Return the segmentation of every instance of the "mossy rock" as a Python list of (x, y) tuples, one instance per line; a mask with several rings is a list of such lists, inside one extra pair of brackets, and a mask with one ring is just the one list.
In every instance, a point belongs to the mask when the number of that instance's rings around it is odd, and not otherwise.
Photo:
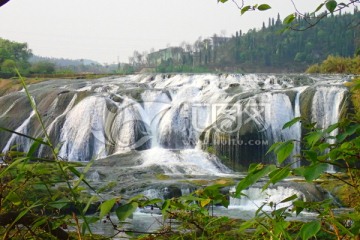
[(338, 173), (336, 178), (330, 178), (322, 179), (320, 186), (326, 190), (334, 197), (338, 200), (339, 200), (341, 205), (344, 207), (348, 207), (353, 208), (360, 207), (360, 199), (357, 191), (356, 188), (344, 183), (344, 182), (339, 179), (341, 179), (346, 181), (350, 181), (350, 179), (346, 174), (342, 173)]

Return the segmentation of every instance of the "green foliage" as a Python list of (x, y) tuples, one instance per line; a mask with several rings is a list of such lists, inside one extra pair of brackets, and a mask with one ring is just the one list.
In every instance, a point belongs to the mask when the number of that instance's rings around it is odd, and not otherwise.
[(353, 58), (339, 57), (330, 55), (320, 65), (316, 64), (309, 67), (306, 72), (309, 73), (345, 73), (360, 74), (360, 57), (358, 56)]
[(127, 204), (121, 206), (116, 209), (116, 214), (118, 218), (120, 221), (124, 221), (133, 214), (138, 207), (140, 205), (136, 202), (131, 202)]
[(299, 235), (300, 235), (301, 239), (306, 240), (314, 236), (318, 233), (321, 228), (321, 226), (320, 222), (316, 221), (313, 221), (305, 224), (301, 227)]
[(328, 10), (332, 13), (334, 12), (337, 6), (337, 2), (334, 0), (330, 0), (328, 1), (327, 1), (325, 5), (326, 5), (327, 10)]
[(271, 172), (275, 171), (276, 167), (273, 165), (254, 164), (250, 164), (248, 174), (245, 178), (239, 182), (236, 188), (235, 196), (240, 196), (242, 191), (246, 189), (251, 186), (259, 180), (267, 175)]
[[(287, 16), (281, 21), (280, 15), (277, 19), (269, 18), (268, 24), (264, 23), (262, 30), (250, 29), (246, 34), (241, 31), (237, 32), (231, 37), (222, 37), (215, 35), (210, 38), (203, 39), (199, 38), (193, 45), (178, 47), (176, 56), (165, 56), (153, 59), (156, 54), (149, 54), (147, 57), (152, 64), (148, 65), (155, 68), (157, 72), (214, 72), (218, 71), (263, 72), (291, 71), (304, 72), (310, 65), (325, 60), (329, 55), (347, 57), (353, 57), (359, 47), (358, 34), (360, 26), (356, 24), (360, 19), (360, 12), (354, 10), (353, 14), (349, 13), (338, 15), (324, 16), (320, 14), (321, 22), (317, 23), (315, 28), (311, 28), (306, 31), (283, 31), (293, 28), (307, 29), (309, 23), (316, 22), (317, 18), (309, 20), (310, 14), (301, 15), (294, 13)], [(241, 9), (241, 14), (246, 14), (244, 12), (268, 8), (266, 4), (258, 5), (244, 5)], [(347, 72), (351, 71), (334, 62), (333, 67), (335, 71)], [(312, 73), (326, 71), (325, 69), (318, 70), (315, 66), (310, 69)], [(340, 37), (333, 38), (334, 32)], [(325, 4), (320, 9), (326, 10)], [(158, 52), (169, 50), (173, 50), (169, 48)], [(333, 2), (329, 1), (329, 7)], [(357, 66), (351, 66), (352, 70)]]
[(352, 85), (351, 99), (354, 107), (355, 116), (359, 121), (360, 119), (360, 86), (360, 79), (358, 78), (357, 78), (352, 81), (352, 82), (348, 84), (351, 88)]
[(34, 63), (33, 63), (30, 69), (30, 72), (34, 74), (51, 74), (55, 72), (55, 64), (50, 62), (42, 61)]
[(199, 66), (181, 65), (177, 65), (171, 62), (164, 62), (157, 66), (156, 68), (156, 72), (161, 73), (167, 73), (171, 72), (178, 73), (208, 73), (213, 71), (207, 67), (203, 66)]
[(28, 72), (29, 65), (28, 60), (32, 54), (28, 47), (26, 43), (19, 43), (7, 40), (0, 38), (0, 77), (6, 78), (16, 76), (16, 72), (13, 70), (16, 65), (20, 72), (24, 73)]

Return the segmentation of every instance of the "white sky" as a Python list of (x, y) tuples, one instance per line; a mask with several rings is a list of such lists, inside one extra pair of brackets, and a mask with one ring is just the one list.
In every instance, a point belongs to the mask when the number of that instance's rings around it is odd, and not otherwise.
[[(95, 60), (101, 63), (116, 63), (118, 58), (122, 62), (127, 62), (129, 57), (136, 49), (140, 52), (149, 51), (152, 47), (156, 50), (169, 46), (179, 46), (181, 42), (185, 41), (192, 44), (200, 37), (209, 37), (216, 33), (226, 32), (226, 36), (230, 36), (240, 29), (245, 32), (250, 28), (261, 28), (263, 20), (267, 26), (269, 16), (276, 18), (278, 11), (282, 18), (293, 12), (294, 8), (290, 0), (278, 0), (248, 1), (252, 3), (268, 3), (272, 6), (271, 10), (264, 12), (251, 12), (241, 16), (240, 12), (230, 0), (225, 4), (217, 3), (218, 0), (83, 0), (12, 0), (0, 9), (0, 37), (15, 41), (28, 43), (34, 54), (41, 56), (76, 59), (84, 58)], [(318, 0), (295, 0), (299, 11), (312, 11), (323, 1)]]

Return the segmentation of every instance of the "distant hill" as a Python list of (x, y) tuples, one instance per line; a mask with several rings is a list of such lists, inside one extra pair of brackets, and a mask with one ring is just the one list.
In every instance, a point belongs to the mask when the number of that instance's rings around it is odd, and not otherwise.
[[(204, 69), (208, 71), (253, 72), (303, 72), (312, 64), (321, 62), (326, 59), (329, 55), (345, 57), (351, 57), (355, 54), (360, 54), (360, 12), (355, 8), (353, 13), (349, 13), (327, 16), (314, 26), (304, 31), (283, 31), (286, 27), (282, 22), (280, 15), (275, 18), (269, 18), (268, 22), (264, 22), (261, 29), (252, 29), (245, 33), (240, 30), (231, 37), (227, 38), (216, 36), (204, 39), (199, 38), (194, 44), (187, 44), (181, 47), (163, 49), (141, 58), (136, 56), (132, 57), (134, 66), (155, 68), (159, 72), (168, 72), (195, 71), (198, 69)], [(307, 26), (309, 22), (299, 17), (293, 21), (297, 27)], [(147, 60), (145, 65), (143, 59)]]
[(44, 61), (54, 63), (56, 66), (61, 67), (73, 66), (90, 65), (103, 65), (98, 62), (92, 60), (86, 59), (72, 59), (45, 57), (34, 55), (29, 59), (30, 64), (31, 63), (41, 62)]

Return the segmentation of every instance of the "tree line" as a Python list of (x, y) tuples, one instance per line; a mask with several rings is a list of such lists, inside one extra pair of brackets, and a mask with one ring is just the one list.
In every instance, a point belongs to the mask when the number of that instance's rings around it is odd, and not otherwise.
[(69, 74), (90, 73), (94, 74), (113, 73), (119, 69), (119, 66), (115, 65), (102, 65), (94, 61), (85, 59), (72, 60), (70, 59), (41, 57), (32, 54), (32, 52), (27, 43), (21, 43), (0, 38), (0, 78), (7, 78), (16, 77), (17, 75), (14, 68), (18, 69), (22, 76), (31, 76), (55, 74)]
[[(201, 70), (208, 71), (259, 72), (303, 72), (311, 65), (325, 60), (329, 55), (346, 57), (350, 57), (360, 54), (360, 13), (356, 7), (353, 12), (330, 14), (318, 24), (316, 28), (310, 28), (305, 31), (284, 31), (286, 25), (279, 15), (275, 18), (269, 18), (267, 22), (263, 24), (261, 29), (250, 29), (246, 34), (239, 30), (231, 37), (227, 37), (215, 35), (209, 38), (195, 40), (195, 44), (183, 43), (177, 47), (170, 47), (155, 52), (139, 54), (136, 50), (128, 63), (136, 69), (151, 68), (159, 72), (181, 72)], [(303, 17), (299, 16), (291, 22), (300, 30), (308, 26), (306, 13)]]

